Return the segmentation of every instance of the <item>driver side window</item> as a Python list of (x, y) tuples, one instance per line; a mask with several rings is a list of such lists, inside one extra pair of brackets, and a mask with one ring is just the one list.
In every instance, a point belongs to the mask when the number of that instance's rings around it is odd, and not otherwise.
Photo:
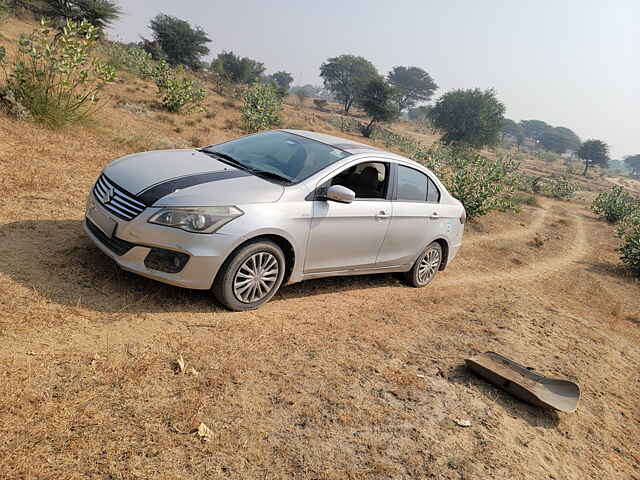
[(389, 164), (381, 162), (364, 162), (349, 168), (340, 173), (334, 177), (323, 186), (327, 188), (333, 185), (341, 185), (354, 191), (356, 195), (356, 199), (385, 199), (387, 194), (389, 179)]

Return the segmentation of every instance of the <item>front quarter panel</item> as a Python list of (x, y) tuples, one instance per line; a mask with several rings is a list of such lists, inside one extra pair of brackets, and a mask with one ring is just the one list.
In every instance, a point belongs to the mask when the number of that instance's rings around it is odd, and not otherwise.
[(242, 204), (236, 205), (242, 210), (244, 214), (221, 228), (218, 233), (237, 237), (234, 248), (253, 238), (264, 235), (276, 235), (284, 238), (292, 245), (294, 252), (294, 264), (289, 283), (293, 283), (302, 279), (302, 269), (304, 264), (306, 247), (311, 220), (312, 202), (303, 200), (306, 192), (302, 187), (287, 189), (280, 201), (274, 203), (254, 204)]

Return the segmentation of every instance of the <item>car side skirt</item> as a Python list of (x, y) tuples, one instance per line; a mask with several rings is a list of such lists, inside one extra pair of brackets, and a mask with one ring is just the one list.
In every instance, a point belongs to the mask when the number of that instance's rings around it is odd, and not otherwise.
[(349, 269), (315, 272), (308, 272), (304, 274), (301, 280), (305, 280), (317, 278), (340, 276), (363, 275), (394, 272), (404, 272), (409, 271), (412, 267), (411, 263), (407, 265), (396, 265), (380, 267), (375, 267), (363, 269)]

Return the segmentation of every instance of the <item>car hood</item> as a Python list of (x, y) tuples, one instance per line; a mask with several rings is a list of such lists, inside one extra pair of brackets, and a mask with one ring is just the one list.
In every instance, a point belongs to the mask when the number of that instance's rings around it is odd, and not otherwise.
[(272, 202), (277, 201), (281, 196), (284, 190), (283, 186), (258, 177), (246, 171), (233, 167), (197, 150), (161, 150), (134, 154), (123, 157), (109, 164), (104, 170), (104, 175), (112, 182), (148, 205), (195, 206), (206, 206)]

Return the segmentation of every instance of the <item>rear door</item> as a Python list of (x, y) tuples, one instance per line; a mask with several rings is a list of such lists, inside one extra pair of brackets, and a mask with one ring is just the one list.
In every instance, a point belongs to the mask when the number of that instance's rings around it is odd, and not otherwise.
[(356, 198), (351, 204), (345, 204), (319, 199), (313, 200), (313, 211), (304, 271), (308, 274), (324, 272), (365, 269), (374, 267), (392, 216), (392, 208), (390, 182), (391, 165), (387, 162), (368, 160), (346, 168), (326, 180), (321, 181), (316, 190), (320, 196), (330, 185), (341, 185), (356, 192)]
[(435, 183), (426, 173), (402, 164), (394, 164), (396, 171), (396, 186), (393, 196), (393, 216), (382, 248), (378, 257), (378, 266), (404, 265), (412, 263), (415, 259), (438, 234), (443, 232), (442, 207), (440, 203), (441, 193)]

